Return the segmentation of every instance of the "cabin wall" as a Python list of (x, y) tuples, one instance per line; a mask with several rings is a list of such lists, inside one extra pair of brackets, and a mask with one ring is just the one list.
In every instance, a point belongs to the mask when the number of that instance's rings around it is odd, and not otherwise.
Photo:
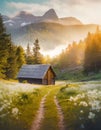
[(28, 78), (19, 78), (19, 80), (18, 78), (19, 82), (23, 83), (24, 82), (32, 83), (37, 84), (42, 84), (42, 79), (38, 79)]
[(55, 84), (55, 77), (56, 77), (54, 72), (53, 71), (51, 67), (50, 66), (46, 73), (44, 77), (45, 78), (40, 79), (32, 78), (19, 78), (21, 77), (18, 78), (19, 82), (25, 82), (37, 84), (41, 84), (48, 85)]
[(43, 82), (43, 84), (51, 85), (52, 83), (54, 86), (55, 82), (55, 76), (52, 70), (51, 69), (50, 67), (46, 74), (42, 82)]

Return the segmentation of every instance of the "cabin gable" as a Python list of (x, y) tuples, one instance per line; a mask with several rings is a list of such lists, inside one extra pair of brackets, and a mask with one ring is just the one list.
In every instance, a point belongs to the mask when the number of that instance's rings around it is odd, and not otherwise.
[(51, 66), (49, 65), (42, 64), (40, 65), (26, 65), (22, 66), (22, 67), (19, 72), (18, 74), (18, 78), (19, 82), (26, 82), (30, 83), (39, 84), (48, 85), (55, 84), (55, 79), (56, 75)]
[(51, 67), (47, 70), (47, 71), (42, 81), (44, 85), (45, 84), (49, 84), (47, 85), (55, 84), (55, 78), (56, 76), (54, 72)]

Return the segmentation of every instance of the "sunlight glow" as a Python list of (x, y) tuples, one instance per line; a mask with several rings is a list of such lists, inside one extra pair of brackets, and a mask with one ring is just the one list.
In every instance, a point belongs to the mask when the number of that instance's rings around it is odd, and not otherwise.
[(46, 51), (39, 51), (45, 56), (49, 55), (51, 58), (56, 56), (60, 54), (62, 51), (62, 50), (66, 49), (67, 45), (63, 45), (59, 46), (52, 50)]

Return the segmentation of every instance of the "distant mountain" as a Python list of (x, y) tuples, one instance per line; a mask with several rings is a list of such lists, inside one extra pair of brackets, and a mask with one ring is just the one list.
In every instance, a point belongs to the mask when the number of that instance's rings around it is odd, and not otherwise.
[(71, 25), (82, 24), (78, 19), (74, 18), (68, 18), (70, 17), (64, 18), (58, 18), (58, 17), (54, 9), (50, 9), (42, 16), (34, 16), (33, 14), (23, 11), (20, 12), (15, 16), (11, 18), (10, 18), (7, 16), (3, 16), (4, 23), (7, 28), (12, 28), (16, 29), (14, 28), (19, 28), (23, 26), (25, 26), (29, 24), (35, 23), (48, 22), (58, 23), (67, 25)]
[(74, 41), (79, 41), (80, 39), (84, 39), (87, 35), (88, 32), (95, 32), (97, 27), (97, 25), (70, 25), (72, 26), (64, 25), (56, 23), (43, 22), (41, 23), (32, 23), (34, 24), (24, 26), (18, 29), (11, 29), (7, 31), (12, 34), (12, 38), (14, 42), (14, 43), (22, 45), (24, 47), (26, 47), (28, 43), (29, 43), (33, 44), (35, 39), (38, 38), (40, 43), (41, 48), (44, 50), (52, 50), (57, 47), (63, 45), (68, 45), (68, 43), (72, 43)]
[(28, 13), (24, 11), (19, 12), (15, 17), (11, 18), (10, 18), (7, 16), (3, 16), (4, 23), (7, 28), (15, 28), (13, 29), (18, 28), (22, 27), (20, 26), (24, 26), (28, 25), (26, 24), (37, 23), (50, 20), (55, 21), (53, 20), (58, 20), (58, 17), (54, 9), (52, 9), (48, 10), (43, 16), (34, 16), (33, 14), (29, 13)]
[(42, 16), (44, 20), (58, 20), (58, 17), (54, 9), (51, 9), (49, 10)]
[[(18, 13), (15, 17), (11, 18), (8, 19), (10, 20), (5, 20), (4, 18), (4, 23), (7, 28), (15, 28), (13, 29), (18, 28), (20, 28), (18, 27), (24, 26), (28, 24), (34, 23), (36, 19), (37, 18), (33, 15), (24, 11), (22, 11)], [(4, 17), (4, 16), (3, 15), (3, 17)]]
[(41, 48), (42, 48), (45, 50), (51, 50), (58, 46), (63, 45), (67, 45), (67, 44), (72, 42), (73, 41), (78, 41), (85, 38), (88, 32), (95, 32), (97, 25), (83, 25), (81, 21), (74, 17), (72, 17), (58, 18), (58, 17), (54, 9), (50, 9), (42, 16), (36, 16), (30, 13), (28, 13), (24, 11), (19, 12), (15, 17), (11, 18), (10, 18), (7, 16), (3, 16), (4, 23), (7, 29), (7, 32), (11, 34), (13, 42), (16, 44), (23, 45), (21, 46), (26, 47), (28, 43), (32, 43), (32, 45), (34, 41), (37, 37), (39, 39)]
[(64, 25), (82, 25), (82, 22), (76, 18), (74, 17), (67, 17), (63, 18), (60, 18), (60, 23)]

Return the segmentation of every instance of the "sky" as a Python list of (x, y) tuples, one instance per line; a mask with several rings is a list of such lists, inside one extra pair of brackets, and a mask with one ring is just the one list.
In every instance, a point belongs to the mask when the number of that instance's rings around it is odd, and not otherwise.
[(27, 11), (37, 16), (38, 15), (42, 15), (48, 10), (51, 8), (55, 9), (56, 13), (57, 13), (58, 17), (75, 17), (79, 19), (82, 23), (86, 24), (90, 23), (101, 24), (101, 0), (0, 0), (0, 12), (1, 14), (11, 16), (11, 17), (15, 15), (20, 11)]

